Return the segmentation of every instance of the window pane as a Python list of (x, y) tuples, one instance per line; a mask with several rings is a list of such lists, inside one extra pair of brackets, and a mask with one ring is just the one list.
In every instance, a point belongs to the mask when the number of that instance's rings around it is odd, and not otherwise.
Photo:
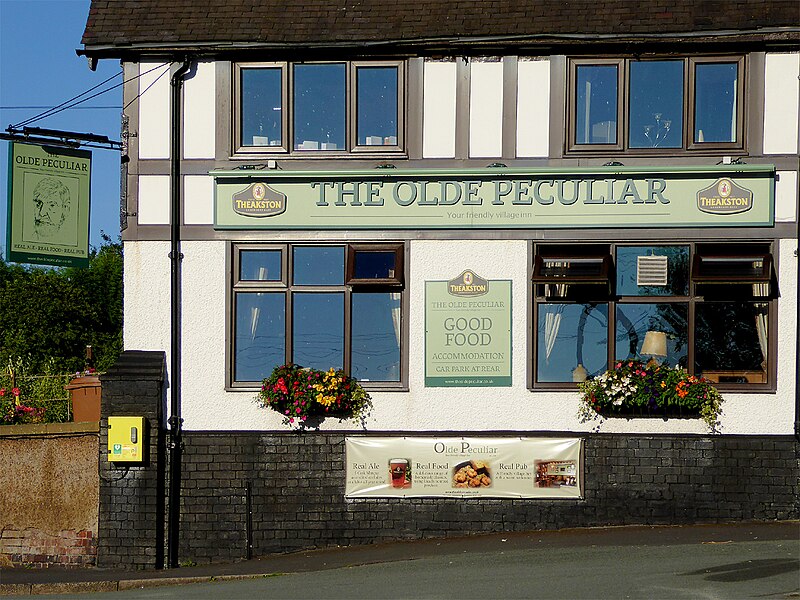
[(355, 251), (353, 279), (390, 279), (396, 277), (396, 271), (395, 267), (396, 255), (395, 251), (381, 251), (377, 252), (365, 251)]
[(630, 65), (630, 116), (629, 145), (633, 148), (680, 148), (683, 144), (683, 61), (633, 61)]
[(345, 150), (345, 64), (318, 65), (294, 65), (294, 149), (299, 150)]
[(737, 142), (737, 109), (738, 63), (710, 63), (695, 65), (695, 109), (694, 142)]
[(618, 77), (616, 64), (605, 66), (577, 66), (576, 97), (576, 144), (617, 144), (617, 106), (618, 92), (617, 87)]
[(280, 250), (244, 250), (240, 252), (240, 268), (239, 279), (245, 281), (280, 281), (282, 264), (281, 262), (282, 254)]
[(338, 369), (343, 367), (344, 340), (344, 293), (294, 293), (293, 298), (293, 362), (302, 366), (323, 370), (333, 368)]
[(280, 146), (282, 142), (282, 76), (280, 68), (259, 68), (257, 69), (241, 69), (241, 84), (242, 94), (241, 105), (242, 117), (241, 128), (242, 133), (241, 146)]
[(293, 252), (293, 283), (301, 285), (344, 285), (344, 247), (294, 247)]
[(285, 348), (285, 295), (281, 293), (236, 293), (236, 318), (234, 372), (234, 381), (260, 381), (269, 375), (273, 368), (284, 363), (286, 359)]
[(397, 98), (397, 67), (358, 67), (357, 72), (357, 136), (359, 145), (392, 145), (397, 145), (397, 117), (398, 113)]
[(358, 380), (367, 381), (400, 381), (400, 339), (401, 293), (353, 293), (352, 298), (352, 318), (351, 375)]
[[(620, 296), (687, 296), (689, 291), (689, 246), (641, 246), (639, 247), (617, 247), (616, 293)], [(661, 268), (662, 263), (653, 265), (647, 257), (666, 257), (666, 285), (652, 284), (647, 286), (648, 282), (654, 281), (653, 275)]]
[(608, 327), (608, 304), (570, 304), (548, 303), (539, 305), (538, 310), (537, 337), (537, 359), (536, 382), (572, 382), (581, 371), (573, 374), (579, 364), (587, 371), (586, 376), (590, 377), (600, 374), (607, 369)]
[[(616, 347), (615, 356), (616, 360), (636, 359), (647, 361), (652, 357), (658, 362), (670, 366), (679, 365), (687, 369), (688, 351), (688, 305), (683, 303), (643, 304), (618, 304), (616, 311)], [(656, 335), (655, 339), (665, 343), (665, 350), (642, 354), (645, 338), (648, 331), (665, 336)]]
[(713, 303), (699, 303), (696, 308), (695, 363), (696, 374), (702, 375), (718, 383), (735, 382), (766, 383), (766, 371), (768, 351), (768, 303), (728, 302), (715, 302)]

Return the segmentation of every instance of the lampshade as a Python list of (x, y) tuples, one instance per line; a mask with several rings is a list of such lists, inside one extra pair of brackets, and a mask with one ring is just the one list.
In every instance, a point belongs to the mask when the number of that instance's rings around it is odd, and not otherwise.
[(664, 357), (667, 356), (667, 337), (665, 332), (655, 331), (647, 331), (645, 337), (640, 354), (645, 355)]
[(576, 367), (572, 372), (572, 376), (573, 382), (578, 382), (576, 383), (582, 382), (587, 380), (588, 374), (587, 370), (583, 366), (583, 365), (579, 363)]

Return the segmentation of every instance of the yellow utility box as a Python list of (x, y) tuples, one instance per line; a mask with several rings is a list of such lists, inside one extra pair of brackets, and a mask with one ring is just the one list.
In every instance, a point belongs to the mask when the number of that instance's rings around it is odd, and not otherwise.
[(108, 421), (108, 460), (112, 462), (142, 462), (144, 458), (145, 417), (117, 417), (109, 416)]

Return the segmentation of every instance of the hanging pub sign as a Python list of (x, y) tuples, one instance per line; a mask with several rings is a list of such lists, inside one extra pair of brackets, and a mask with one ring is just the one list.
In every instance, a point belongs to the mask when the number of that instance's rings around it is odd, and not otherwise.
[(425, 281), (425, 386), (430, 387), (503, 387), (512, 385), (511, 366), (511, 280), (487, 280), (468, 269), (449, 281)]
[(60, 266), (89, 266), (89, 220), (91, 165), (91, 151), (9, 142), (9, 182), (7, 232), (7, 259), (14, 262), (41, 264)]
[(736, 165), (671, 167), (604, 167), (563, 169), (521, 168), (442, 170), (385, 169), (364, 171), (214, 171), (215, 180), (214, 226), (218, 229), (460, 229), (584, 228), (745, 227), (773, 227), (775, 170), (773, 165)]
[(582, 438), (538, 437), (392, 437), (348, 436), (346, 440), (346, 474), (345, 493), (347, 497), (444, 497), (479, 498), (582, 498), (583, 474), (581, 454)]

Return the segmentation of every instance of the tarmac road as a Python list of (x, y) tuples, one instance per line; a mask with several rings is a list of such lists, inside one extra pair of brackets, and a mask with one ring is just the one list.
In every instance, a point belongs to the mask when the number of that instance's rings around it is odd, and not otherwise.
[[(733, 599), (737, 598), (800, 599), (800, 526), (795, 522), (681, 527), (633, 527), (499, 535), (369, 546), (293, 554), (229, 565), (211, 582), (207, 566), (179, 570), (181, 575), (203, 577), (205, 582), (90, 594), (92, 599), (163, 598), (227, 599), (232, 598), (312, 598), (316, 599), (385, 598), (475, 599), (520, 598), (604, 598), (681, 599), (686, 598)], [(74, 598), (74, 595), (48, 595), (41, 598)], [(134, 588), (139, 583), (129, 579), (123, 587)], [(139, 582), (145, 586), (159, 585), (152, 580)]]

